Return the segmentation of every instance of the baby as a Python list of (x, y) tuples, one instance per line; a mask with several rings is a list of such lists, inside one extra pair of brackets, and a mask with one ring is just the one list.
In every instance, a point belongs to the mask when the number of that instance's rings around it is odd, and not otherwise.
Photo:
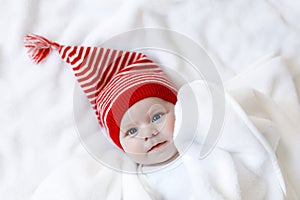
[[(163, 166), (179, 158), (179, 152), (174, 143), (173, 139), (175, 119), (174, 107), (178, 99), (178, 91), (175, 85), (171, 83), (161, 68), (145, 55), (141, 53), (115, 50), (105, 48), (61, 45), (51, 41), (41, 36), (33, 35), (27, 35), (25, 39), (25, 45), (31, 57), (36, 63), (40, 63), (53, 49), (57, 50), (64, 61), (70, 64), (77, 80), (88, 99), (96, 115), (100, 125), (105, 128), (112, 142), (140, 167), (147, 168)], [(257, 138), (258, 133), (234, 101), (227, 97), (226, 112), (226, 120), (224, 124), (222, 137), (218, 143), (218, 147), (204, 160), (197, 159), (198, 145), (193, 145), (187, 152), (187, 156), (181, 154), (184, 165), (179, 165), (171, 170), (150, 174), (146, 176), (139, 175), (142, 185), (152, 199), (283, 199), (283, 194), (277, 182), (281, 184), (284, 192), (284, 184), (276, 160), (269, 147), (265, 143), (261, 143)], [(201, 84), (195, 83), (193, 88), (200, 103), (204, 101), (205, 97), (201, 91)], [(197, 117), (202, 124), (207, 125), (208, 116), (205, 110), (208, 106), (204, 105), (201, 113)], [(136, 193), (138, 186), (134, 187), (130, 185), (122, 194), (131, 190)], [(201, 129), (196, 129), (197, 134), (201, 135)], [(187, 130), (185, 134), (192, 131)]]

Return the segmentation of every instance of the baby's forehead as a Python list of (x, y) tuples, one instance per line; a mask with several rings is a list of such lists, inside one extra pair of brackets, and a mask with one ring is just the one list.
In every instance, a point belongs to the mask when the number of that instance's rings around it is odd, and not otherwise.
[(145, 98), (139, 101), (130, 107), (128, 110), (137, 111), (137, 112), (143, 110), (149, 110), (161, 107), (162, 108), (166, 107), (171, 103), (163, 99), (156, 97), (147, 97), (149, 98)]
[(123, 116), (124, 118), (128, 118), (128, 117), (132, 119), (134, 118), (138, 118), (144, 115), (151, 115), (157, 112), (163, 112), (172, 109), (173, 104), (160, 98), (154, 97), (147, 97), (149, 98), (145, 98), (139, 101), (127, 109)]
[(149, 105), (154, 104), (158, 104), (168, 102), (163, 99), (158, 97), (148, 97), (146, 98), (145, 98), (137, 102), (136, 104), (151, 104)]

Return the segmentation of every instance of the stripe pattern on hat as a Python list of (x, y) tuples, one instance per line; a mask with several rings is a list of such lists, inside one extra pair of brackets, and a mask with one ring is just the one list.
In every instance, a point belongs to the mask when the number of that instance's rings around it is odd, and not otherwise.
[(62, 46), (59, 51), (60, 55), (63, 59), (63, 60), (71, 65), (74, 73), (80, 85), (87, 96), (93, 108), (96, 109), (96, 98), (100, 92), (109, 80), (109, 78), (113, 76), (124, 67), (128, 63), (133, 60), (134, 57), (139, 56), (135, 53), (127, 52), (103, 48), (95, 47), (71, 46)]

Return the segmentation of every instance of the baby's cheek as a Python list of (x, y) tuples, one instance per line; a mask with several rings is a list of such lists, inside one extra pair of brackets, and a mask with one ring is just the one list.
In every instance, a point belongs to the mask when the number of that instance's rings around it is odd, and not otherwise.
[(166, 121), (165, 126), (164, 130), (165, 128), (165, 132), (167, 135), (168, 139), (173, 139), (173, 134), (174, 130), (175, 120), (174, 114), (170, 114), (167, 118)]
[(127, 141), (124, 141), (123, 149), (124, 149), (126, 153), (142, 153), (145, 151), (143, 151), (144, 149), (142, 145), (142, 143), (141, 145), (139, 141), (138, 143), (135, 139), (130, 138), (132, 139), (128, 139)]

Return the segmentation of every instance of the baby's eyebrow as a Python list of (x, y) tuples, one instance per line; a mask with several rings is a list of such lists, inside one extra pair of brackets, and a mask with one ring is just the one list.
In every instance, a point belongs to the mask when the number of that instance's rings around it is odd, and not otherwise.
[(127, 132), (127, 129), (132, 128), (137, 126), (137, 123), (132, 121), (131, 119), (129, 122), (125, 123), (124, 124), (121, 128), (124, 129), (126, 129)]
[(151, 106), (148, 111), (147, 114), (148, 116), (152, 116), (150, 115), (157, 112), (157, 111), (164, 110), (165, 112), (166, 108), (165, 108), (161, 105), (159, 103), (159, 106)]
[(129, 123), (125, 124), (122, 128), (123, 129), (127, 129), (132, 127), (133, 123)]

